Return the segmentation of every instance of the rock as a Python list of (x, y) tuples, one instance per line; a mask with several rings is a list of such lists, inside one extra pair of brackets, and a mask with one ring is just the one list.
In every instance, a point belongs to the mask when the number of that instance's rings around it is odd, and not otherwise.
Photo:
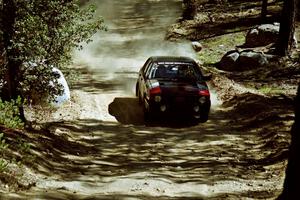
[(200, 42), (194, 41), (193, 40), (192, 45), (193, 49), (197, 52), (201, 51), (203, 48), (202, 44)]
[(274, 59), (273, 56), (266, 55), (260, 52), (256, 52), (252, 50), (245, 50), (241, 52), (238, 52), (237, 50), (234, 50), (227, 52), (222, 58), (220, 62), (219, 61), (218, 69), (226, 71), (232, 71), (230, 72), (237, 71), (245, 71), (263, 67), (269, 63), (268, 59)]
[(276, 24), (264, 24), (259, 26), (258, 29), (260, 32), (270, 32), (275, 34), (279, 33), (279, 27), (280, 27), (279, 23), (274, 23)]
[(62, 89), (63, 91), (61, 95), (56, 95), (54, 101), (50, 103), (55, 106), (59, 106), (66, 102), (66, 101), (70, 100), (70, 92), (69, 87), (65, 78), (61, 71), (57, 68), (55, 67), (54, 66), (52, 70), (55, 74), (56, 73), (59, 75), (57, 81), (58, 79), (58, 83), (62, 85)]
[[(275, 23), (273, 24), (264, 24), (250, 30), (249, 31), (246, 36), (246, 41), (244, 45), (244, 46), (248, 47), (252, 47), (265, 46), (276, 42), (279, 36), (280, 23)], [(294, 34), (293, 41), (293, 47), (296, 48), (297, 48), (297, 40), (295, 35)]]
[(246, 50), (241, 52), (239, 58), (237, 62), (239, 67), (235, 70), (240, 71), (242, 71), (254, 69), (262, 67), (268, 64), (269, 63), (266, 56), (262, 53), (261, 52), (257, 52), (250, 50)]
[[(34, 75), (36, 73), (35, 68), (39, 67), (41, 64), (41, 67), (49, 67), (50, 71), (51, 69), (54, 76), (52, 82), (50, 79), (49, 84), (49, 86), (54, 87), (62, 87), (62, 94), (60, 95), (55, 95), (53, 100), (49, 100), (49, 95), (51, 95), (46, 93), (44, 94), (40, 94), (35, 91), (31, 91), (30, 98), (30, 104), (35, 105), (41, 105), (47, 103), (49, 103), (54, 106), (58, 107), (62, 105), (66, 101), (70, 100), (70, 90), (66, 80), (62, 72), (57, 68), (52, 65), (48, 66), (46, 66), (45, 61), (46, 60), (41, 60), (43, 61), (31, 61), (24, 63), (24, 65), (30, 72), (31, 70)], [(33, 85), (36, 82), (32, 82)]]
[(245, 46), (250, 47), (254, 47), (263, 46), (276, 42), (277, 39), (279, 34), (279, 24), (277, 23), (275, 24), (264, 24), (250, 30), (248, 32), (246, 36), (246, 41), (244, 45)]
[(237, 63), (237, 61), (239, 57), (239, 52), (237, 50), (233, 50), (228, 52), (222, 57), (222, 58), (220, 62), (219, 61), (219, 65), (218, 68), (222, 70), (229, 71), (235, 71)]

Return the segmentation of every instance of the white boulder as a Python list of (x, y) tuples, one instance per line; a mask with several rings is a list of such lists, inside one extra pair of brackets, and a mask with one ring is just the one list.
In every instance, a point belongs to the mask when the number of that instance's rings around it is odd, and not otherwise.
[(70, 90), (66, 80), (63, 74), (58, 68), (54, 67), (53, 67), (52, 71), (58, 75), (59, 75), (57, 81), (62, 87), (63, 92), (62, 93), (61, 95), (56, 95), (53, 102), (50, 103), (55, 106), (59, 106), (66, 102), (70, 100)]
[(203, 48), (202, 44), (200, 42), (194, 41), (193, 40), (192, 45), (193, 49), (197, 52), (201, 51)]

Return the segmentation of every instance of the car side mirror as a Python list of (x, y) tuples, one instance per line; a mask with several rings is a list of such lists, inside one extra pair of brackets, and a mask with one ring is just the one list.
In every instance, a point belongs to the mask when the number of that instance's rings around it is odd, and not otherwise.
[(204, 81), (210, 81), (212, 78), (212, 74), (210, 73), (206, 74), (203, 76)]

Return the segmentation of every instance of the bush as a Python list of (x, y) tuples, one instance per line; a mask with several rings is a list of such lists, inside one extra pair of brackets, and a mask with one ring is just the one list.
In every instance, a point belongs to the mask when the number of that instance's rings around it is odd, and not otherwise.
[(8, 128), (16, 129), (20, 128), (19, 129), (24, 127), (24, 124), (20, 118), (19, 108), (22, 104), (21, 98), (17, 98), (16, 100), (11, 100), (10, 102), (4, 101), (3, 102), (1, 98), (0, 101), (0, 124)]
[[(45, 99), (51, 98), (62, 93), (62, 88), (58, 87), (55, 81), (57, 77), (53, 72), (52, 68), (55, 67), (62, 69), (71, 64), (74, 49), (83, 49), (82, 45), (91, 41), (91, 37), (98, 31), (107, 29), (104, 25), (102, 17), (96, 17), (96, 9), (94, 5), (80, 7), (77, 0), (70, 0), (66, 1), (56, 0), (47, 1), (43, 0), (36, 0), (32, 1), (24, 0), (20, 0), (8, 1), (4, 3), (0, 0), (0, 11), (1, 15), (0, 20), (8, 22), (2, 27), (2, 31), (8, 33), (5, 39), (9, 41), (2, 45), (6, 52), (5, 56), (7, 63), (0, 66), (0, 86), (4, 87), (11, 82), (15, 86), (8, 90), (15, 90), (25, 99), (29, 101), (34, 101), (39, 100), (45, 97)], [(1, 41), (4, 39), (0, 31), (0, 56), (1, 54)], [(9, 66), (14, 66), (14, 73), (9, 73)]]
[(4, 154), (4, 153), (7, 149), (9, 145), (7, 144), (5, 139), (4, 138), (4, 134), (2, 133), (0, 133), (0, 173), (6, 170), (8, 165), (8, 162), (6, 160), (2, 158)]

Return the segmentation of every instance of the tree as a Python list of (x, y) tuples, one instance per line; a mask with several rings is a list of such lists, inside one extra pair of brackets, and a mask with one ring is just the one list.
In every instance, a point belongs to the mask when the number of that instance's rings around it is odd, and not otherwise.
[[(14, 33), (14, 25), (16, 18), (16, 6), (14, 1), (7, 0), (3, 0), (2, 21), (1, 19), (2, 25), (1, 30), (2, 28), (3, 35), (2, 33), (3, 40), (2, 38), (3, 43), (4, 55), (6, 58), (5, 66), (3, 66), (7, 68), (7, 73), (6, 73), (4, 78), (4, 82), (6, 82), (7, 89), (5, 92), (5, 97), (9, 99), (15, 99), (17, 96), (17, 87), (16, 85), (17, 81), (13, 79), (18, 77), (20, 65), (17, 59), (13, 59), (17, 57), (18, 52), (11, 48), (10, 47), (12, 46), (12, 42), (11, 38), (13, 37)], [(7, 56), (7, 55), (11, 55), (12, 56)]]
[[(74, 48), (80, 48), (81, 42), (90, 42), (89, 38), (97, 31), (104, 28), (102, 18), (94, 19), (95, 7), (91, 6), (81, 9), (77, 0), (3, 0), (1, 8), (1, 29), (3, 33), (2, 39), (5, 52), (6, 61), (6, 65), (0, 66), (2, 74), (0, 80), (4, 84), (1, 97), (7, 100), (11, 99), (15, 99), (19, 96), (24, 100), (42, 99), (48, 93), (50, 98), (61, 93), (61, 89), (56, 87), (55, 79), (56, 74), (52, 70), (53, 66), (61, 68), (70, 63), (71, 59), (71, 54)], [(51, 82), (55, 84), (48, 84)]]
[(299, 158), (300, 146), (300, 85), (299, 83), (298, 89), (297, 96), (295, 100), (295, 122), (292, 127), (291, 134), (291, 143), (289, 149), (288, 165), (287, 165), (285, 181), (284, 182), (284, 188), (282, 193), (279, 197), (278, 200), (298, 200), (299, 198), (299, 191), (300, 187), (299, 183), (300, 177), (300, 170), (299, 172), (300, 166)]
[(276, 53), (280, 56), (284, 56), (288, 55), (290, 51), (293, 46), (293, 41), (295, 28), (296, 8), (296, 1), (298, 0), (285, 0), (283, 6), (280, 23), (279, 39), (276, 48)]
[(183, 0), (183, 14), (182, 16), (183, 20), (190, 20), (194, 19), (194, 18), (196, 14), (197, 7), (196, 0)]
[[(3, 47), (4, 53), (3, 51), (3, 56), (5, 56), (5, 62), (3, 66), (5, 69), (0, 71), (4, 72), (1, 74), (4, 75), (2, 82), (6, 86), (2, 92), (5, 101), (6, 100), (12, 99), (16, 100), (20, 94), (18, 90), (18, 81), (20, 77), (20, 73), (21, 61), (17, 58), (19, 57), (19, 53), (16, 49), (12, 48), (13, 44), (12, 39), (15, 33), (14, 27), (17, 16), (17, 10), (16, 5), (14, 1), (7, 0), (3, 0), (3, 7), (1, 19), (2, 26), (1, 28), (3, 33), (2, 35)], [(19, 107), (20, 118), (25, 121), (24, 111), (22, 106)]]
[(267, 14), (268, 0), (262, 0), (261, 15), (261, 19), (263, 23), (265, 23), (267, 18)]
[(300, 18), (300, 2), (298, 1), (296, 2), (297, 6), (297, 19), (299, 22)]
[(297, 0), (296, 5), (297, 3), (297, 19), (299, 22), (300, 18), (300, 4)]

